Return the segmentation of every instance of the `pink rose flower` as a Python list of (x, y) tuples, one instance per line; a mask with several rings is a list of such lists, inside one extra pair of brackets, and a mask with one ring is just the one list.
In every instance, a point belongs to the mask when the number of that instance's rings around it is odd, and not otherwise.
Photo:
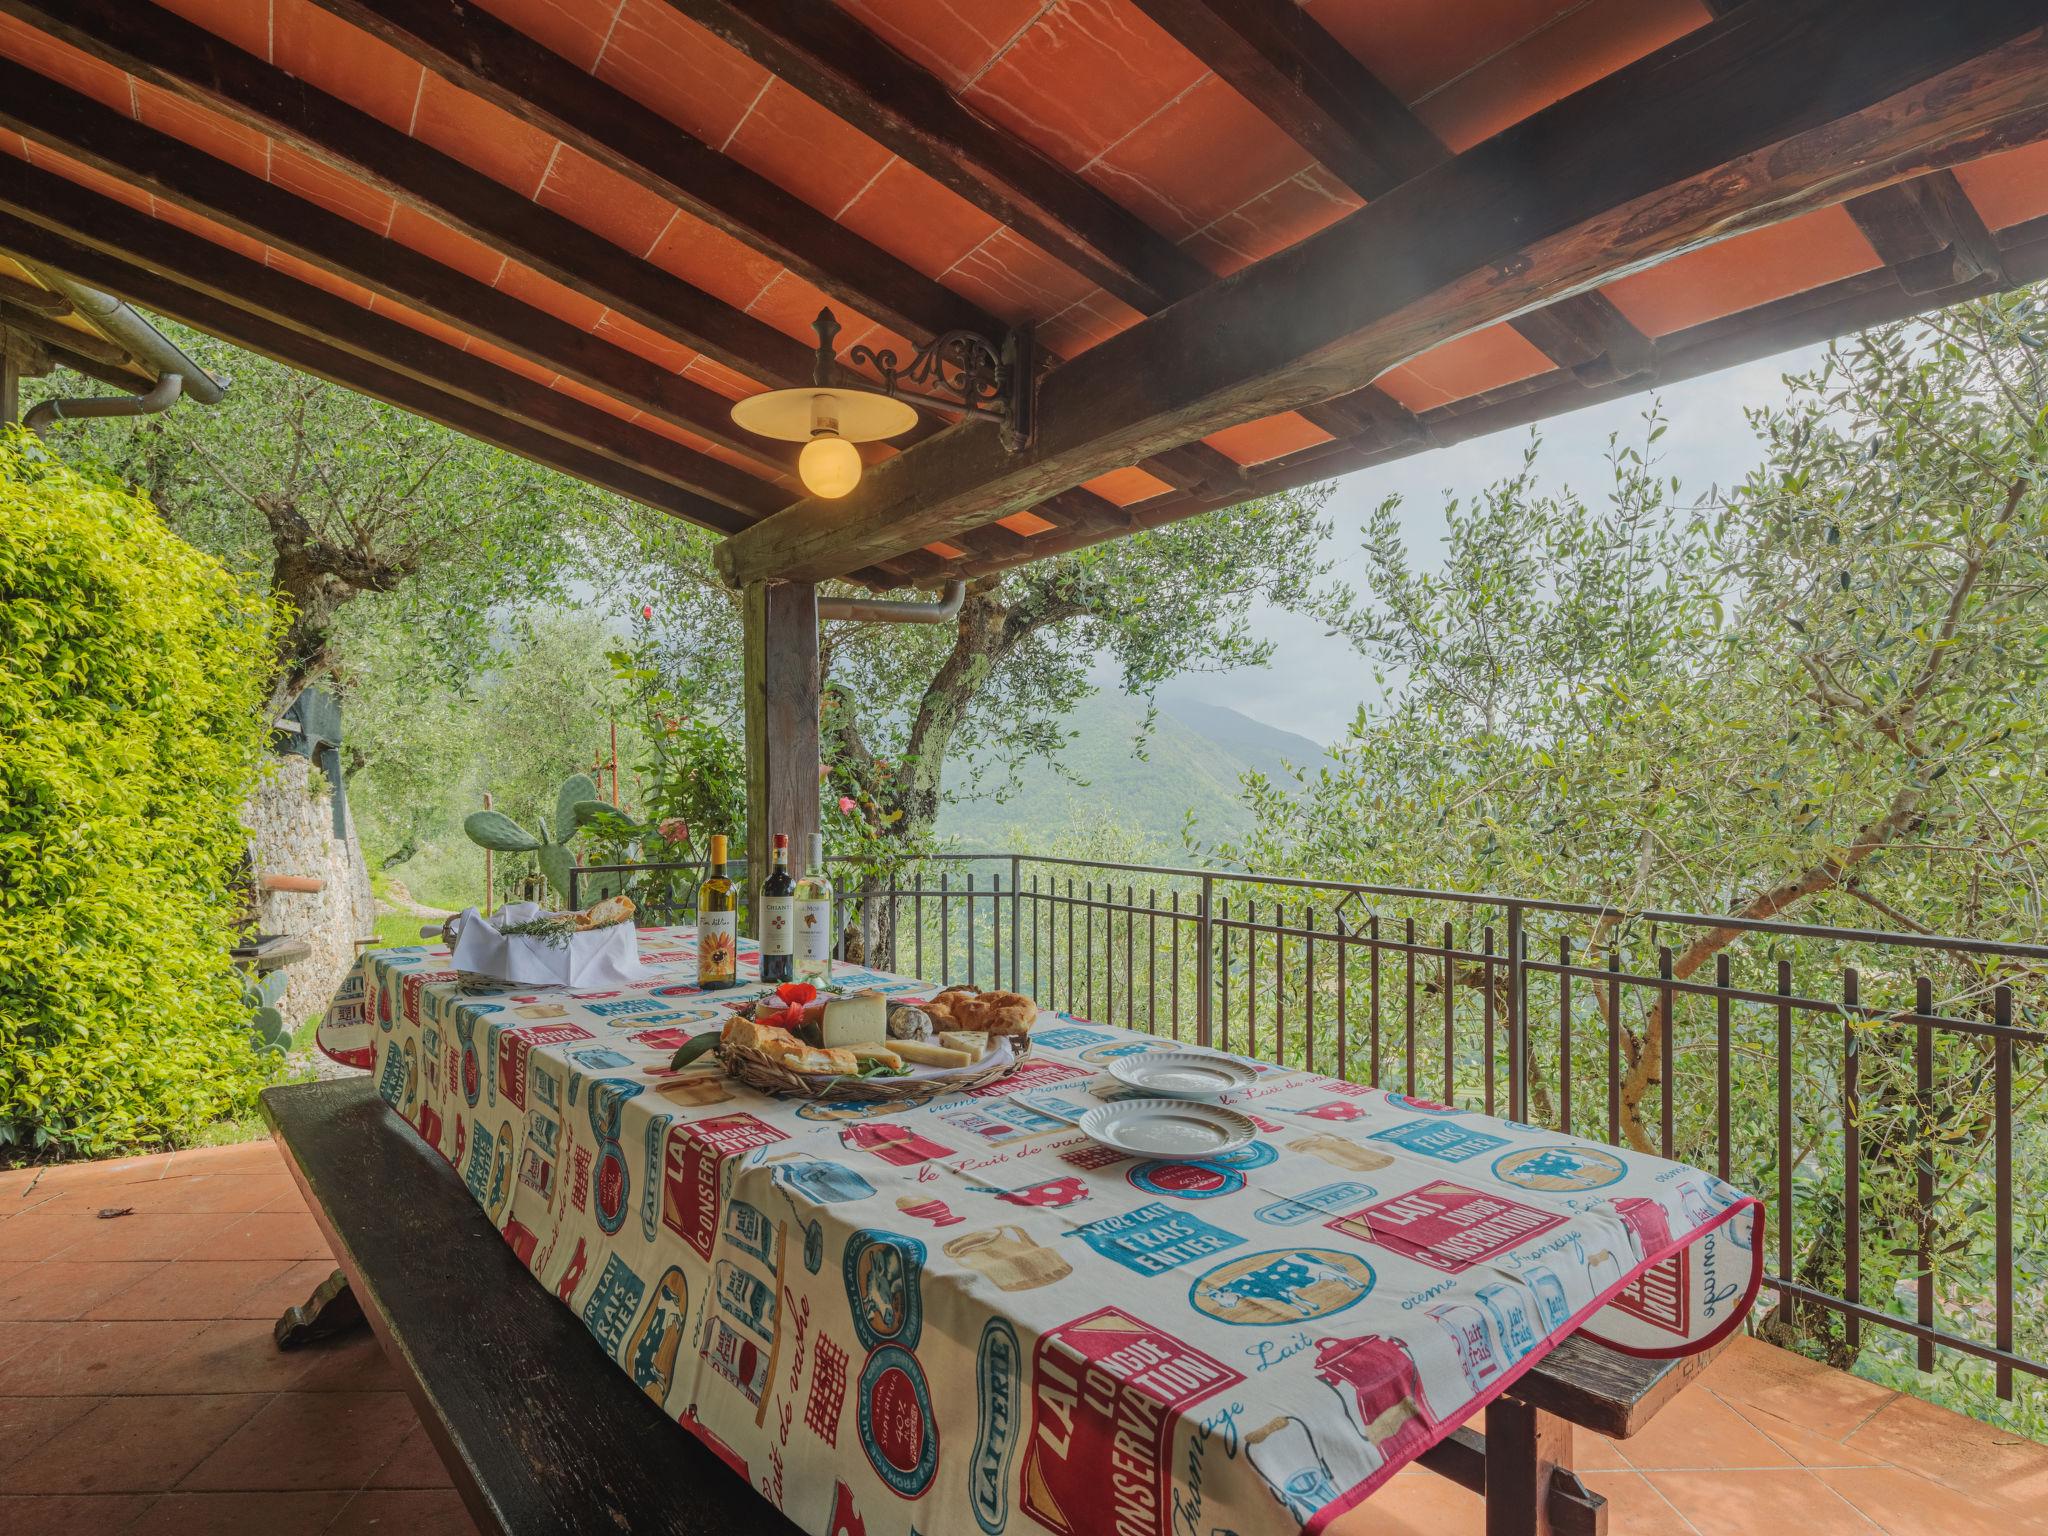
[(840, 811), (846, 814), (852, 814), (857, 808), (856, 802), (850, 797), (842, 796), (838, 803)]
[(663, 840), (672, 844), (681, 844), (688, 841), (689, 831), (686, 821), (681, 818), (666, 818), (657, 825), (657, 835)]

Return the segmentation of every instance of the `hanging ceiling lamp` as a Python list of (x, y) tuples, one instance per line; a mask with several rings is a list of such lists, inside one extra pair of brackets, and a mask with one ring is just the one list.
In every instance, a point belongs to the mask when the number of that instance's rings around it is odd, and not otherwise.
[[(818, 340), (812, 385), (757, 394), (735, 403), (731, 415), (738, 426), (762, 436), (805, 444), (798, 458), (798, 476), (811, 495), (834, 500), (850, 493), (862, 478), (863, 462), (856, 445), (900, 436), (918, 424), (917, 403), (961, 412), (965, 418), (999, 422), (1005, 445), (1014, 452), (1028, 441), (1036, 358), (1029, 327), (1010, 332), (1000, 347), (975, 333), (950, 330), (917, 350), (907, 368), (898, 366), (894, 350), (854, 346), (848, 353), (849, 363), (872, 367), (881, 387), (840, 367), (833, 347), (841, 326), (828, 307), (813, 321)], [(920, 389), (904, 389), (906, 380)]]

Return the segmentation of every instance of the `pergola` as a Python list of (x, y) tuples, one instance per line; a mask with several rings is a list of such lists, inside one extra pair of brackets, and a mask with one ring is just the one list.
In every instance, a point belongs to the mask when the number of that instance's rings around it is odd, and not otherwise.
[[(719, 567), (745, 594), (751, 833), (757, 857), (771, 828), (803, 837), (817, 821), (816, 583), (839, 577), (883, 589), (978, 575), (2040, 278), (2048, 268), (2048, 4), (2007, 0), (833, 0), (0, 0), (0, 249), (724, 534)], [(734, 400), (813, 379), (811, 320), (829, 304), (845, 344), (912, 352), (951, 331), (1030, 335), (1042, 357), (1029, 442), (937, 413), (872, 460), (850, 497), (806, 498), (791, 447), (735, 426)], [(34, 337), (19, 292), (0, 285), (0, 325)], [(122, 368), (59, 335), (59, 360)]]

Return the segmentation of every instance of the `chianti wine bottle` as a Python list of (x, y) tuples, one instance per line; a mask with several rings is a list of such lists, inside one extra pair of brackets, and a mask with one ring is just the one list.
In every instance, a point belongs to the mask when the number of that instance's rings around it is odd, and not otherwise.
[(834, 889), (828, 876), (822, 834), (812, 834), (805, 874), (795, 882), (794, 899), (795, 966), (798, 977), (817, 985), (830, 981), (834, 948), (836, 941), (833, 913)]
[(727, 837), (714, 834), (710, 840), (710, 870), (698, 893), (697, 935), (698, 985), (705, 990), (729, 988), (736, 984), (737, 926), (737, 906), (735, 888), (726, 873)]
[(793, 880), (791, 875), (787, 834), (775, 834), (773, 838), (772, 867), (760, 889), (759, 944), (762, 981), (769, 984), (793, 980)]

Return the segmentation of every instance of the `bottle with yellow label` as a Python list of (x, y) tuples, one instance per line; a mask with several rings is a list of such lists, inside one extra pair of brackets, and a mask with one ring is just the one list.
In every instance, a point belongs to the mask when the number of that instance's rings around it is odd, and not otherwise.
[(698, 893), (697, 937), (698, 985), (707, 990), (730, 988), (737, 983), (737, 904), (735, 887), (727, 875), (727, 837), (714, 834), (710, 840), (710, 869)]

